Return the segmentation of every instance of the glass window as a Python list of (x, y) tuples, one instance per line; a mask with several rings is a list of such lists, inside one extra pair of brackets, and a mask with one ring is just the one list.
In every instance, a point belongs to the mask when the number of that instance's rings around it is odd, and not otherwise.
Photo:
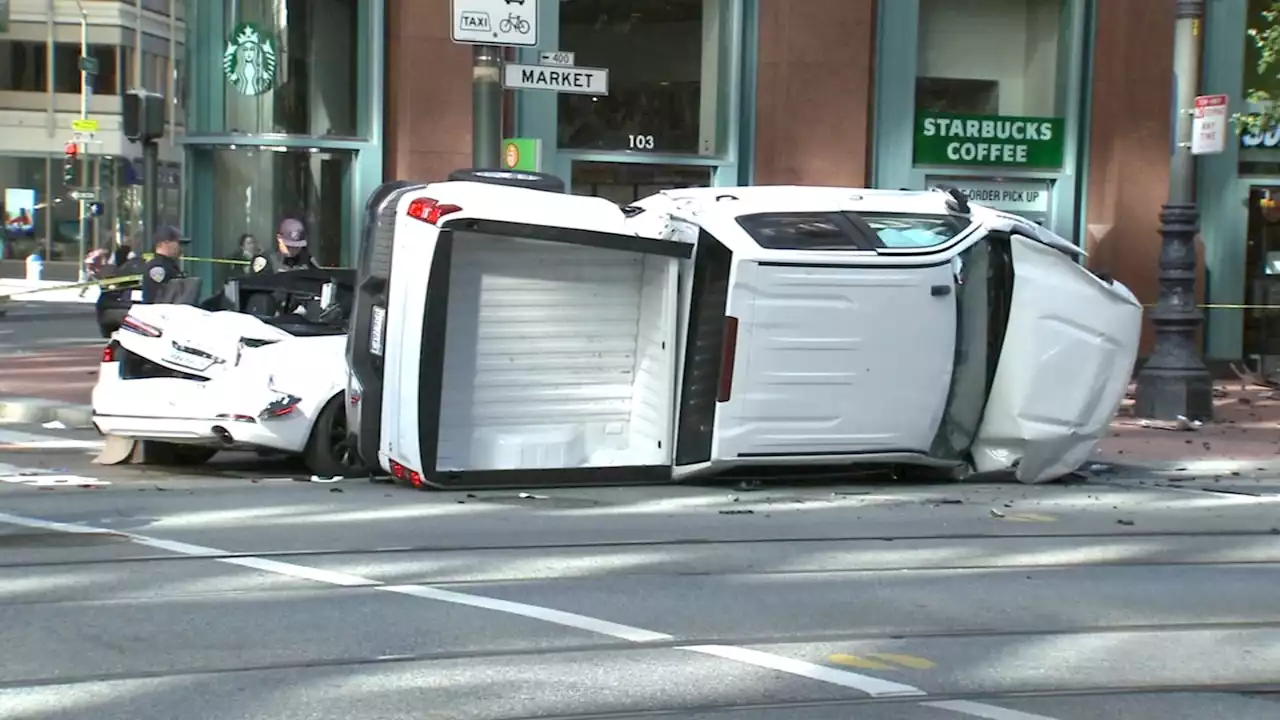
[(918, 111), (967, 115), (997, 115), (1031, 117), (1057, 117), (1063, 110), (1058, 81), (1064, 65), (1060, 60), (1066, 0), (919, 0), (919, 23), (916, 104)]
[(720, 0), (560, 0), (559, 49), (576, 53), (575, 62), (578, 66), (609, 69), (609, 95), (603, 96), (564, 94), (559, 95), (558, 139), (561, 148), (712, 155), (719, 151), (716, 135), (720, 57)]
[(764, 214), (743, 216), (737, 221), (759, 246), (768, 249), (807, 250), (817, 251), (826, 250), (865, 250), (849, 223), (842, 221), (838, 213), (806, 213)]
[(570, 189), (574, 194), (605, 197), (621, 205), (626, 205), (666, 189), (697, 187), (709, 187), (712, 183), (712, 173), (709, 167), (681, 165), (660, 165), (606, 162), (591, 162), (577, 161), (572, 164)]
[(968, 225), (966, 221), (947, 216), (909, 215), (897, 215), (870, 213), (858, 213), (857, 217), (867, 224), (876, 234), (883, 247), (892, 249), (925, 248), (943, 244), (960, 234)]
[[(225, 96), (225, 121), (228, 132), (255, 133), (280, 133), (319, 136), (356, 137), (358, 0), (245, 0), (226, 4), (229, 37), (222, 41), (231, 54), (224, 56), (224, 66), (230, 69), (222, 79)], [(242, 34), (233, 38), (236, 27)]]
[(0, 214), (3, 218), (4, 224), (0, 239), (0, 259), (11, 260), (22, 260), (37, 250), (43, 257), (48, 258), (46, 242), (49, 226), (47, 157), (36, 157), (0, 156)]
[(264, 250), (274, 248), (276, 229), (284, 218), (300, 219), (307, 227), (310, 253), (324, 266), (343, 265), (342, 252), (347, 208), (351, 205), (346, 194), (347, 181), (353, 158), (349, 152), (278, 151), (261, 149), (220, 149), (201, 150), (200, 162), (212, 162), (214, 190), (213, 205), (213, 252), (217, 258), (238, 258), (241, 235), (252, 234)]
[(47, 68), (46, 43), (41, 42), (10, 41), (0, 41), (0, 91), (46, 92)]

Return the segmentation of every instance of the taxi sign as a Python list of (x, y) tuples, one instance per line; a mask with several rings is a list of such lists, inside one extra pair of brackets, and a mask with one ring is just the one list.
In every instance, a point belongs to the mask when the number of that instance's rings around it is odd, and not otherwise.
[(99, 128), (99, 122), (95, 119), (77, 119), (72, 122), (72, 129), (76, 132), (96, 133)]

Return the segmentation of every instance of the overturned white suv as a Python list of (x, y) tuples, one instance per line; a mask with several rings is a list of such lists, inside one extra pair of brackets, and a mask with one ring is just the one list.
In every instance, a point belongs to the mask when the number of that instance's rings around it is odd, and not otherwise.
[(726, 187), (664, 191), (623, 208), (602, 198), (566, 195), (554, 177), (481, 172), (430, 185), (402, 183), (384, 190), (370, 216), (347, 349), (352, 373), (347, 406), (364, 456), (405, 484), (421, 487), (515, 486), (670, 481), (746, 466), (843, 466), (866, 463), (933, 466), (960, 474), (1009, 470), (1022, 482), (1044, 482), (1072, 472), (1086, 461), (1123, 400), (1138, 348), (1142, 308), (1129, 289), (1080, 265), (1081, 249), (1025, 219), (971, 203), (956, 189), (915, 192), (809, 187)]

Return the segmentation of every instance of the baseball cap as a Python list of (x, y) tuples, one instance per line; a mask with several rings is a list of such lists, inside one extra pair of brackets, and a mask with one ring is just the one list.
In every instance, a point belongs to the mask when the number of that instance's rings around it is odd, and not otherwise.
[(285, 246), (293, 248), (299, 248), (306, 247), (308, 243), (305, 226), (299, 221), (295, 219), (285, 219), (279, 226), (278, 234)]
[(170, 225), (166, 225), (156, 230), (152, 237), (153, 245), (159, 245), (166, 242), (171, 242), (185, 243), (189, 241), (183, 236), (179, 229)]

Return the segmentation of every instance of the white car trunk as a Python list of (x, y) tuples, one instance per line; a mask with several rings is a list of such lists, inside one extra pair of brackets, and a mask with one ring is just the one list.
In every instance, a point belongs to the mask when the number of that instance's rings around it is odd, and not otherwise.
[[(236, 366), (241, 348), (241, 338), (280, 340), (293, 337), (288, 333), (246, 314), (230, 312), (211, 312), (192, 306), (163, 304), (159, 305), (135, 305), (130, 309), (125, 326), (113, 336), (123, 348), (159, 364), (181, 372), (211, 377)], [(130, 319), (140, 321), (143, 332), (129, 329)], [(158, 335), (149, 334), (146, 329), (153, 329)]]

